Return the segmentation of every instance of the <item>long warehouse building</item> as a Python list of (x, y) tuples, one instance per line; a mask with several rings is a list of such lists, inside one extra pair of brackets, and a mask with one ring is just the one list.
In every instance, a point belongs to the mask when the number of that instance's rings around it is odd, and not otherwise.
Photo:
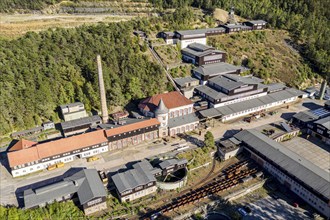
[(255, 160), (266, 170), (275, 177), (283, 184), (314, 208), (328, 218), (330, 218), (330, 173), (301, 156), (256, 130), (252, 129), (253, 130), (244, 130), (233, 136), (238, 140), (241, 141), (246, 150), (248, 150), (251, 154), (251, 158)]

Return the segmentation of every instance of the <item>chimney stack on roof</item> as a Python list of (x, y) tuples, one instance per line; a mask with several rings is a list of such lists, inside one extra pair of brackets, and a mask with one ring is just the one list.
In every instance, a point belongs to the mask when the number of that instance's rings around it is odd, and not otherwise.
[(97, 55), (97, 59), (98, 73), (99, 86), (101, 102), (102, 118), (102, 122), (104, 123), (108, 123), (108, 119), (109, 119), (107, 107), (106, 98), (104, 83), (103, 76), (102, 68), (101, 59), (100, 55)]

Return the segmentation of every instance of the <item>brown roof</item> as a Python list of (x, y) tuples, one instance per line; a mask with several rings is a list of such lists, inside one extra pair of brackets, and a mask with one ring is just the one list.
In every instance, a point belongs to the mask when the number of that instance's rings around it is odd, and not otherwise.
[(20, 150), (10, 152), (9, 151), (7, 155), (10, 167), (14, 167), (15, 166), (24, 164), (30, 162), (39, 160), (39, 157), (38, 152), (36, 146)]
[(193, 102), (182, 95), (177, 91), (173, 91), (173, 92), (166, 93), (155, 95), (151, 97), (147, 98), (140, 102), (139, 107), (141, 109), (148, 111), (155, 111), (159, 103), (160, 99), (162, 99), (166, 107), (169, 109), (175, 108), (187, 105), (194, 103)]
[(101, 143), (106, 142), (107, 142), (107, 138), (105, 137), (104, 130), (100, 130), (96, 131), (90, 132), (84, 134), (73, 136), (67, 138), (63, 138), (58, 140), (53, 141), (40, 144), (37, 145), (38, 151), (40, 158), (45, 158), (56, 155), (75, 150), (90, 146)]
[(22, 139), (20, 140), (16, 143), (8, 150), (9, 152), (14, 151), (25, 149), (37, 144), (37, 142), (30, 141), (28, 140)]
[(139, 122), (126, 125), (118, 127), (111, 129), (105, 131), (107, 137), (112, 136), (123, 133), (132, 131), (143, 128), (148, 127), (155, 125), (159, 125), (161, 123), (155, 118), (151, 118), (153, 119), (146, 120)]

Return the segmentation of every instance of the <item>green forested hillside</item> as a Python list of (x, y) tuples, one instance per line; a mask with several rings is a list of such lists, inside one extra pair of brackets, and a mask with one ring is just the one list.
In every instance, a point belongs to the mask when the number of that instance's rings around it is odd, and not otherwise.
[[(103, 68), (107, 97), (109, 106), (122, 106), (126, 104), (132, 99), (137, 99), (163, 91), (166, 87), (165, 75), (157, 64), (152, 62), (144, 52), (147, 48), (138, 44), (138, 38), (132, 35), (133, 27), (139, 22), (128, 22), (108, 24), (100, 24), (96, 26), (85, 26), (73, 29), (60, 29), (44, 31), (38, 34), (31, 32), (18, 39), (12, 40), (0, 40), (0, 71), (1, 75), (0, 112), (0, 134), (7, 133), (18, 128), (31, 127), (47, 119), (55, 120), (57, 115), (54, 111), (58, 105), (78, 100), (84, 102), (88, 110), (94, 108), (99, 109), (99, 100), (96, 61), (96, 54), (100, 54), (103, 60)], [(148, 26), (148, 25), (139, 20), (140, 26)]]
[(302, 46), (301, 50), (305, 58), (309, 60), (314, 68), (320, 72), (325, 76), (330, 77), (330, 20), (330, 0), (243, 0), (234, 0), (230, 1), (226, 0), (148, 0), (156, 6), (160, 8), (174, 8), (183, 7), (188, 5), (207, 9), (211, 11), (217, 7), (229, 10), (231, 5), (235, 6), (235, 13), (247, 19), (265, 19), (272, 27), (289, 30), (293, 37), (296, 43)]

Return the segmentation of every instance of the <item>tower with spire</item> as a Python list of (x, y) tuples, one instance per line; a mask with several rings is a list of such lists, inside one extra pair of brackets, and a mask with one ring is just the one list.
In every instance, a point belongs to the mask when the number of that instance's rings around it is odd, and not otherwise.
[(160, 136), (167, 136), (168, 117), (169, 110), (165, 105), (165, 104), (161, 98), (158, 104), (158, 105), (158, 106), (154, 112), (155, 116), (155, 118), (157, 118), (160, 123), (160, 133), (159, 131)]

